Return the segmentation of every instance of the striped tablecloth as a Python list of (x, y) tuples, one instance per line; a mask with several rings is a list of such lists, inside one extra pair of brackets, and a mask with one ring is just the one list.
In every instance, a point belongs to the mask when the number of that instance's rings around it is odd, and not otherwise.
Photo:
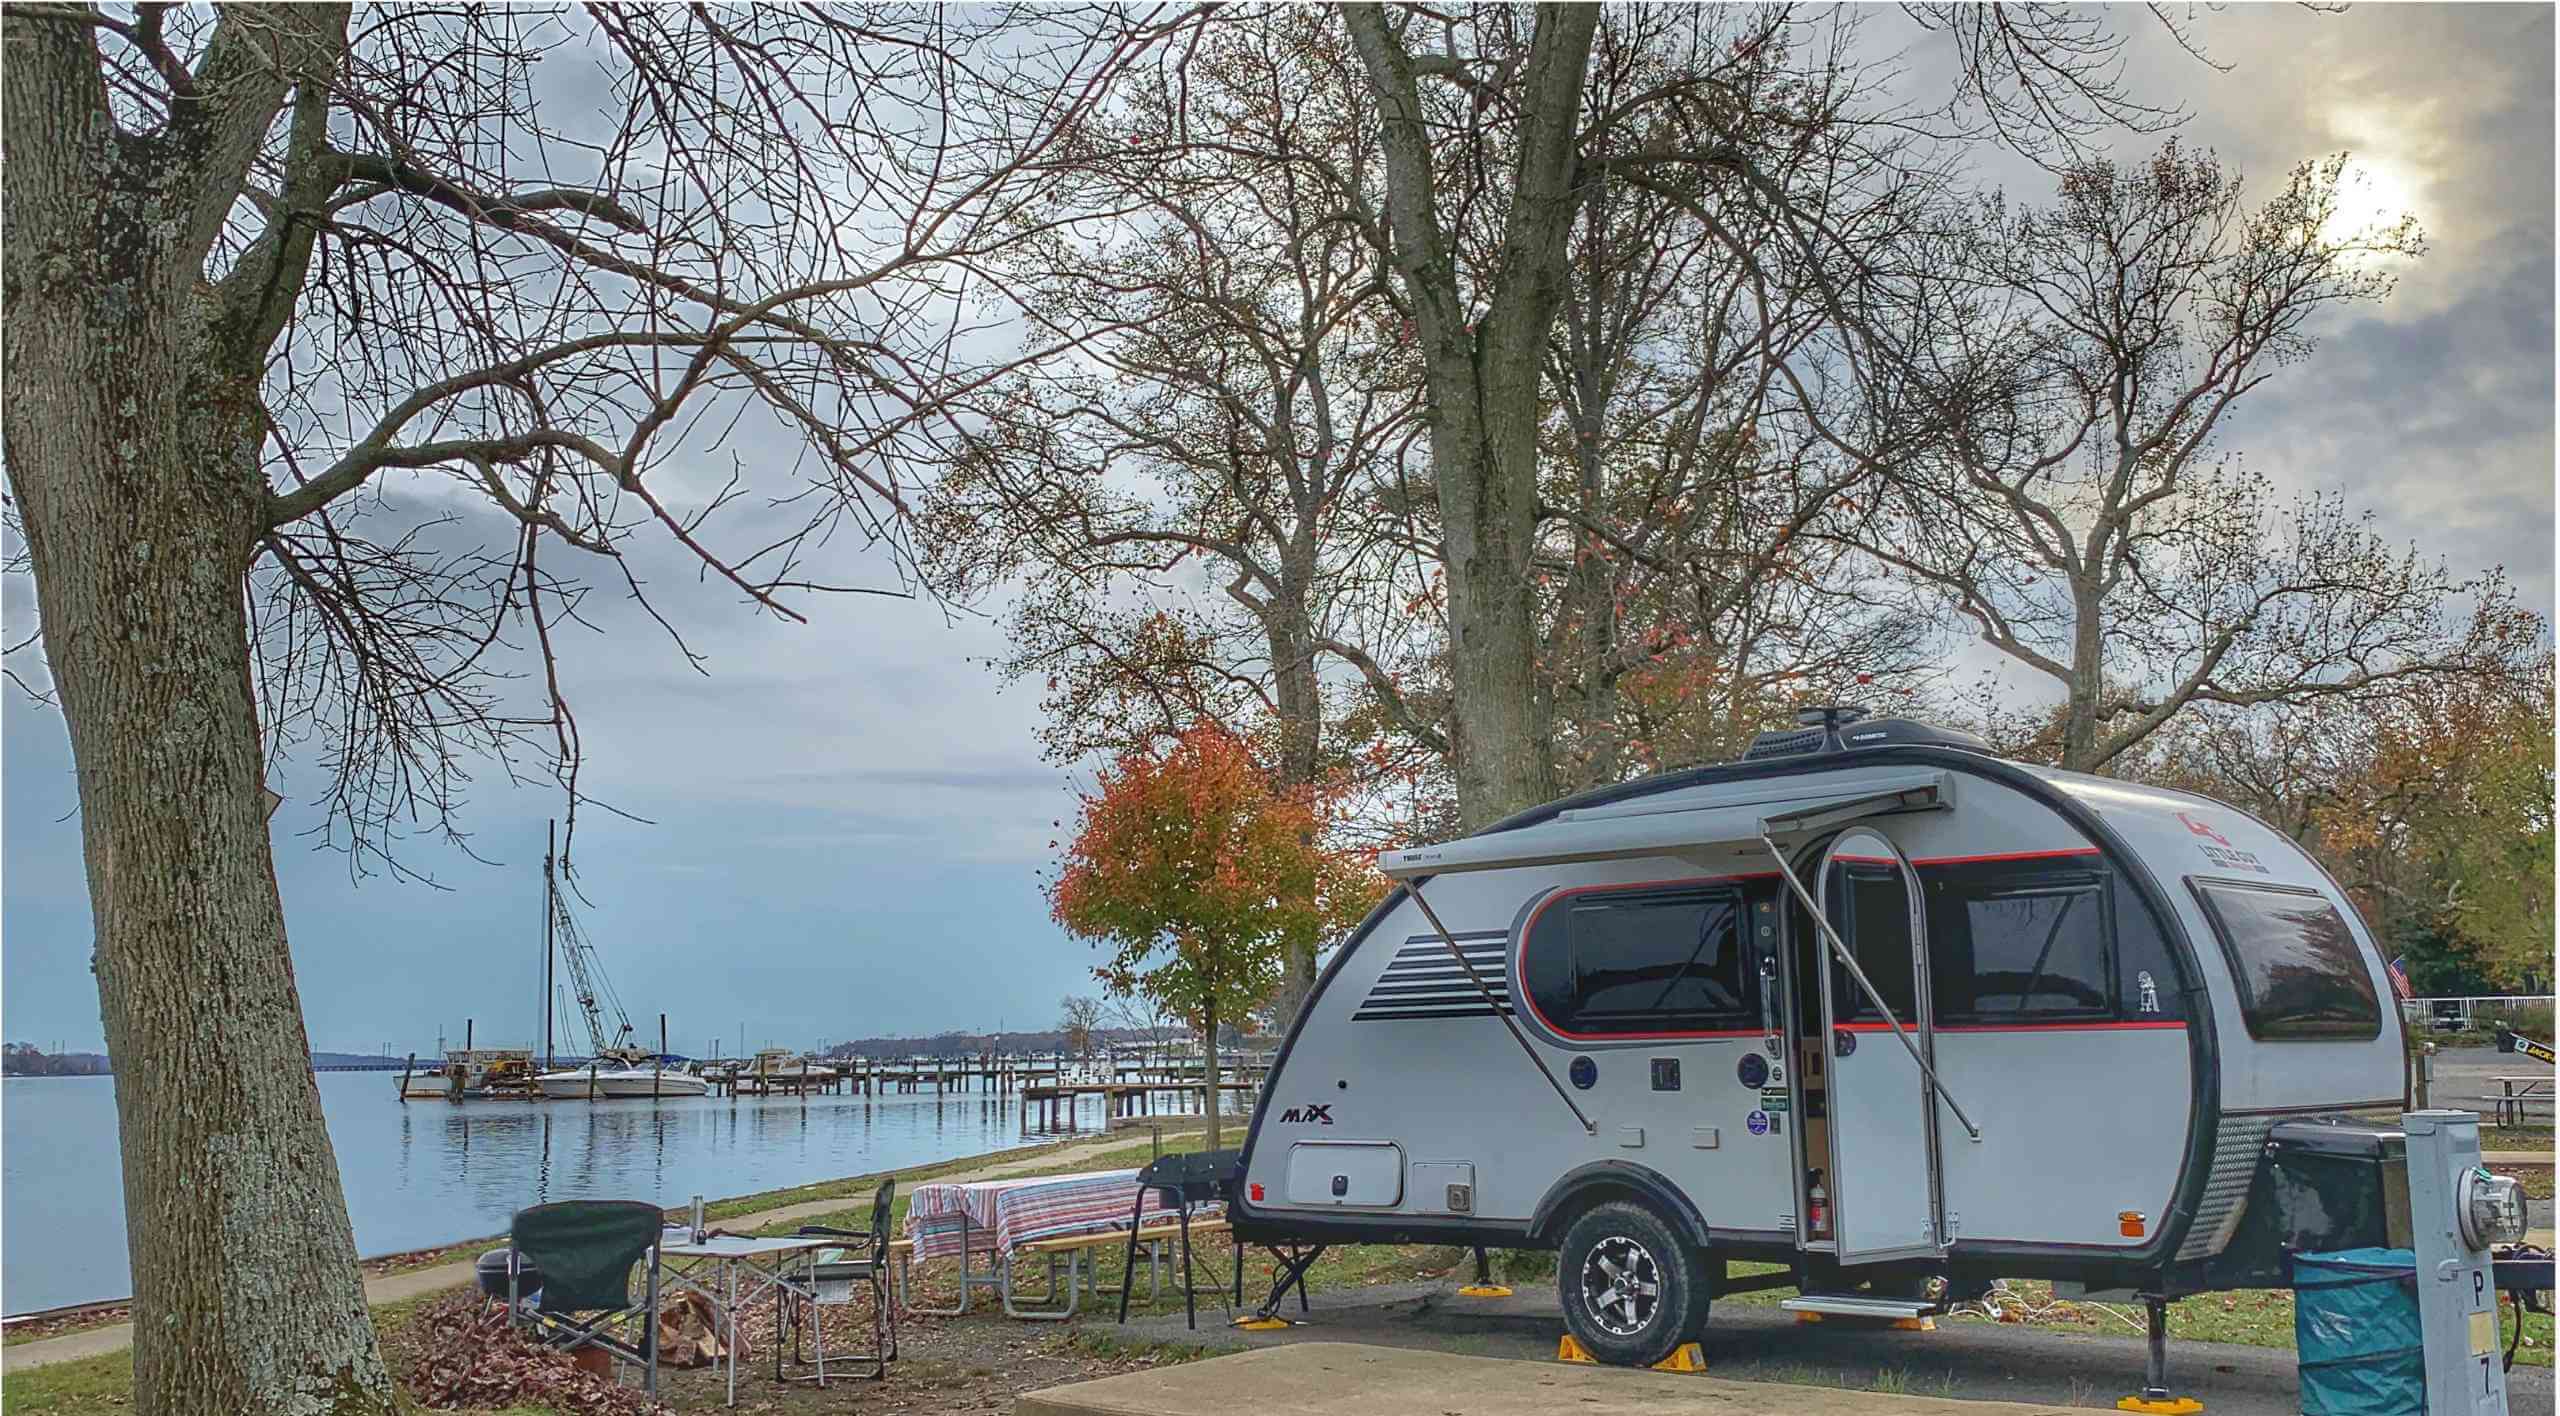
[[(1124, 1229), (1138, 1200), (1137, 1170), (1114, 1170), (1055, 1176), (1025, 1177), (967, 1183), (922, 1183), (911, 1190), (906, 1227), (918, 1260), (959, 1255), (965, 1215), (968, 1248), (975, 1253), (991, 1249), (1008, 1253), (1021, 1245), (1046, 1239)], [(1169, 1212), (1150, 1194), (1146, 1215)], [(1218, 1206), (1194, 1206), (1194, 1218), (1220, 1211)]]

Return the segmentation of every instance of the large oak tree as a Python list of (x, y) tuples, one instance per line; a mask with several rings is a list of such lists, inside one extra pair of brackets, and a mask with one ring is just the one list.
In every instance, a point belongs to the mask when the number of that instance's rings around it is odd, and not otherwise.
[[(321, 1120), (264, 817), (270, 759), (314, 743), (338, 843), (385, 860), (395, 822), (443, 823), (472, 750), (540, 749), (576, 804), (577, 731), (551, 649), (591, 570), (638, 597), (623, 547), (655, 534), (749, 607), (793, 620), (827, 586), (808, 567), (828, 536), (900, 538), (899, 521), (949, 398), (987, 372), (953, 345), (953, 302), (994, 242), (1023, 236), (1040, 152), (1147, 43), (1152, 17), (1095, 11), (784, 10), (24, 5), (5, 14), (6, 469), (42, 615), (42, 651), (74, 748), (105, 1031), (115, 1061), (135, 1312), (136, 1407), (146, 1413), (380, 1411), (395, 1399), (367, 1317), (340, 1180)], [(705, 477), (702, 455), (741, 426), (797, 458)], [(794, 508), (790, 523), (724, 539), (721, 510), (746, 485)]]

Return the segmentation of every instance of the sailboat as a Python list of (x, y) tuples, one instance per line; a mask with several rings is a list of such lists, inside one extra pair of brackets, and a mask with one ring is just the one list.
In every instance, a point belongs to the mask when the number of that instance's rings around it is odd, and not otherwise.
[[(580, 926), (558, 884), (555, 854), (547, 850), (544, 865), (546, 896), (545, 961), (545, 1057), (550, 1058), (551, 963), (555, 956), (566, 964), (577, 1006), (590, 1036), (592, 1061), (583, 1067), (547, 1070), (535, 1077), (536, 1086), (546, 1098), (587, 1100), (702, 1096), (710, 1085), (684, 1058), (668, 1056), (662, 1049), (654, 1054), (632, 1046), (633, 1025), (598, 960), (593, 942)], [(609, 1031), (605, 1012), (609, 1006), (614, 1024)]]

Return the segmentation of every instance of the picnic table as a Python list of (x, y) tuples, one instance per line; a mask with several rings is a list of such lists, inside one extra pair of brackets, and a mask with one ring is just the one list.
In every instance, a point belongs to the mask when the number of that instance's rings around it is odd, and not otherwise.
[[(977, 1288), (995, 1288), (1008, 1316), (1059, 1319), (1074, 1311), (1076, 1278), (1083, 1267), (1079, 1247), (1061, 1242), (1082, 1237), (1124, 1235), (1135, 1216), (1145, 1232), (1147, 1217), (1173, 1215), (1149, 1195), (1143, 1209), (1136, 1169), (1122, 1169), (1053, 1176), (1021, 1177), (973, 1182), (927, 1182), (911, 1190), (906, 1223), (910, 1247), (901, 1254), (905, 1263), (957, 1257), (960, 1271), (960, 1295), (953, 1309), (918, 1307), (914, 1283), (906, 1281), (908, 1311), (954, 1317), (966, 1311)], [(1045, 1303), (1065, 1302), (1064, 1310), (1035, 1310), (1017, 1303), (1010, 1276), (1013, 1257), (1036, 1252), (1050, 1258), (1052, 1291)], [(1059, 1292), (1056, 1265), (1060, 1254), (1068, 1255), (1067, 1288)], [(1141, 1233), (1149, 1243), (1151, 1281), (1155, 1276), (1155, 1248), (1162, 1234)], [(985, 1270), (973, 1269), (973, 1257), (986, 1260)], [(1194, 1208), (1195, 1223), (1205, 1213)]]
[[(698, 1293), (713, 1305), (727, 1340), (727, 1406), (736, 1405), (740, 1343), (736, 1329), (738, 1315), (761, 1294), (770, 1297), (775, 1309), (777, 1334), (781, 1331), (782, 1304), (789, 1298), (815, 1299), (814, 1257), (821, 1250), (839, 1246), (843, 1240), (823, 1236), (759, 1237), (713, 1233), (696, 1242), (688, 1225), (664, 1229), (659, 1246), (663, 1283), (670, 1288)], [(826, 1368), (822, 1327), (817, 1335), (817, 1375), (822, 1386)], [(778, 1339), (775, 1345), (776, 1375), (780, 1375), (781, 1353)]]
[(2532, 1075), (2498, 1075), (2491, 1078), (2500, 1087), (2500, 1095), (2494, 1099), (2496, 1124), (2503, 1126), (2521, 1126), (2527, 1124), (2529, 1110), (2537, 1103), (2547, 1105), (2553, 1101), (2553, 1073), (2545, 1072)]

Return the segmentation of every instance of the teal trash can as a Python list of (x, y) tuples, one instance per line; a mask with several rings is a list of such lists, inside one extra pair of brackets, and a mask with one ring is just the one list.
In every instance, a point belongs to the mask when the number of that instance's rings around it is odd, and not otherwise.
[(2404, 1248), (2362, 1248), (2293, 1256), (2300, 1404), (2305, 1416), (2408, 1416), (2426, 1410), (2425, 1373), (2414, 1252)]

